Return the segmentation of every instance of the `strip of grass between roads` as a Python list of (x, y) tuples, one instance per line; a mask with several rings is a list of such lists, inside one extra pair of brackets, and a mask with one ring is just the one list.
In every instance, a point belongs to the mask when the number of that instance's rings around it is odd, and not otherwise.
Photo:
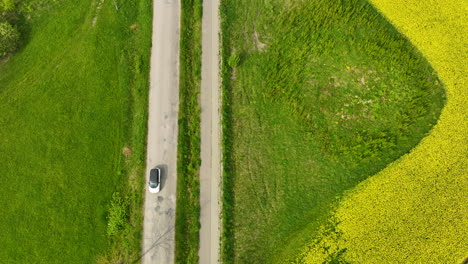
[(200, 211), (199, 196), (200, 191), (199, 174), (199, 168), (201, 163), (200, 156), (200, 107), (199, 100), (201, 77), (201, 36), (202, 0), (181, 0), (180, 73), (179, 98), (180, 102), (179, 109), (179, 122), (177, 169), (177, 193), (175, 243), (175, 263), (198, 263), (199, 235), (200, 222), (199, 224)]
[(232, 110), (230, 104), (231, 100), (230, 77), (232, 70), (228, 63), (231, 54), (229, 38), (229, 26), (227, 18), (229, 10), (225, 1), (221, 1), (219, 13), (220, 14), (221, 46), (221, 69), (222, 103), (222, 114), (221, 118), (222, 126), (222, 166), (223, 170), (222, 175), (222, 200), (221, 219), (222, 223), (221, 242), (221, 263), (233, 263), (234, 259), (234, 213), (233, 208), (234, 204), (233, 183), (233, 172), (231, 132), (232, 130)]

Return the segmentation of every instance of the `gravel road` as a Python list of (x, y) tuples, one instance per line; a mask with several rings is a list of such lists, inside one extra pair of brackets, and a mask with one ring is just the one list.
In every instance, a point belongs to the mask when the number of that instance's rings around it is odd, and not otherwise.
[(201, 100), (201, 154), (200, 183), (200, 197), (201, 213), (200, 220), (201, 224), (200, 235), (199, 263), (208, 264), (219, 263), (219, 249), (220, 227), (219, 215), (220, 211), (220, 190), (219, 186), (221, 174), (221, 168), (220, 164), (221, 160), (220, 93), (219, 62), (219, 0), (213, 0), (209, 1), (203, 1), (202, 40), (202, 61)]
[(170, 264), (174, 262), (174, 235), (176, 200), (176, 164), (177, 142), (178, 95), (179, 43), (179, 30), (180, 4), (179, 0), (154, 0), (153, 7), (153, 25), (150, 73), (149, 110), (148, 131), (146, 182), (149, 178), (149, 170), (157, 165), (163, 165), (162, 188), (160, 193), (149, 193), (147, 186), (145, 195), (142, 264)]

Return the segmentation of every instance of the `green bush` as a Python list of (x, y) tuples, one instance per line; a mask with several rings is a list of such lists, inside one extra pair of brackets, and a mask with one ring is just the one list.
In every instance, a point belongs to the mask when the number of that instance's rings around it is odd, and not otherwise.
[(16, 50), (18, 46), (20, 34), (19, 34), (18, 30), (7, 22), (0, 22), (0, 56), (4, 56)]
[(228, 61), (228, 65), (232, 68), (234, 68), (238, 66), (240, 62), (240, 55), (238, 53), (234, 52), (233, 52), (229, 58)]
[(2, 0), (0, 3), (0, 11), (13, 11), (15, 8), (15, 4), (14, 0)]
[(121, 197), (120, 193), (116, 192), (113, 195), (109, 211), (108, 219), (107, 234), (110, 238), (111, 237), (117, 234), (119, 230), (121, 230), (125, 225), (127, 221), (129, 214), (129, 204), (128, 200)]

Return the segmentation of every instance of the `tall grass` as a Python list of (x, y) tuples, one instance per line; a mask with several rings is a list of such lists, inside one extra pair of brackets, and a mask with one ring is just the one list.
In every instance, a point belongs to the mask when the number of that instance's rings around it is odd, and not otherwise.
[[(430, 96), (441, 95), (437, 100), (442, 101), (443, 94), (441, 89), (433, 90), (437, 78), (428, 65), (421, 65), (424, 60), (405, 39), (399, 37), (392, 30), (390, 25), (382, 21), (377, 13), (364, 1), (357, 1), (352, 4), (342, 4), (324, 1), (313, 4), (303, 4), (290, 9), (280, 16), (281, 28), (290, 28), (282, 37), (271, 40), (267, 60), (271, 62), (265, 66), (267, 93), (272, 99), (288, 105), (293, 113), (299, 116), (308, 131), (308, 136), (318, 135), (322, 140), (324, 153), (335, 159), (341, 159), (345, 156), (351, 161), (356, 163), (369, 161), (378, 158), (382, 152), (394, 152), (398, 145), (406, 145), (416, 143), (407, 140), (406, 135), (413, 132), (411, 126), (429, 114), (432, 107)], [(396, 90), (390, 88), (395, 82), (394, 77), (405, 83)], [(349, 103), (340, 105), (329, 100), (327, 95)], [(435, 123), (436, 118), (431, 118), (429, 126), (420, 123), (422, 129), (426, 130)], [(375, 120), (378, 115), (388, 115), (385, 120)], [(372, 37), (358, 39), (367, 33), (373, 33)], [(385, 126), (373, 129), (376, 122)], [(379, 58), (385, 58), (385, 64), (378, 62)], [(394, 124), (388, 125), (383, 123), (391, 120)], [(381, 27), (373, 27), (378, 23), (382, 23)], [(332, 49), (340, 46), (344, 48)], [(321, 95), (312, 93), (326, 93)], [(355, 58), (358, 53), (361, 57)], [(422, 70), (424, 74), (417, 73)]]
[(234, 229), (235, 217), (233, 208), (234, 202), (234, 191), (233, 187), (234, 179), (234, 166), (232, 154), (232, 110), (231, 105), (232, 101), (231, 76), (232, 68), (229, 64), (229, 59), (231, 56), (230, 28), (229, 24), (230, 10), (227, 1), (221, 1), (219, 10), (220, 18), (221, 43), (220, 44), (221, 49), (220, 53), (221, 61), (221, 79), (222, 99), (221, 114), (222, 136), (222, 175), (221, 186), (222, 190), (221, 199), (222, 203), (221, 216), (221, 221), (222, 229), (220, 245), (220, 258), (222, 263), (232, 263), (234, 255)]
[(199, 177), (199, 168), (201, 163), (200, 156), (200, 106), (199, 102), (201, 71), (201, 34), (202, 0), (181, 0), (181, 28), (180, 51), (180, 94), (179, 117), (178, 154), (177, 171), (178, 169), (177, 186), (177, 199), (175, 245), (175, 263), (198, 263), (199, 235), (199, 231), (200, 225), (199, 221), (200, 213), (199, 194), (200, 190)]
[[(389, 163), (411, 150), (435, 123), (444, 103), (444, 91), (435, 73), (418, 51), (364, 0), (350, 1), (235, 1), (225, 0), (221, 6), (222, 23), (223, 95), (224, 164), (223, 187), (223, 221), (222, 254), (224, 263), (283, 263), (287, 258), (295, 256), (326, 220), (337, 199), (345, 191), (382, 169)], [(229, 65), (230, 54), (239, 54), (239, 62)]]

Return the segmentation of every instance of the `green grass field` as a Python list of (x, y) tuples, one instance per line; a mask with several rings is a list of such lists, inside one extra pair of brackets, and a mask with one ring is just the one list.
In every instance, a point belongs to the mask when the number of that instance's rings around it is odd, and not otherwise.
[[(425, 136), (437, 120), (445, 101), (444, 89), (436, 74), (417, 50), (365, 1), (357, 0), (345, 2), (336, 0), (328, 1), (237, 1), (227, 0), (222, 2), (223, 57), (224, 121), (224, 168), (223, 257), (224, 263), (284, 263), (287, 258), (294, 257), (316, 233), (319, 226), (324, 223), (339, 197), (347, 190), (383, 169), (388, 164), (409, 151)], [(231, 54), (240, 54), (240, 65), (231, 69), (228, 63)]]
[[(123, 1), (34, 1), (20, 2), (28, 19), (22, 21), (23, 45), (19, 52), (0, 65), (0, 151), (2, 184), (0, 198), (0, 235), (2, 243), (0, 258), (4, 263), (74, 263), (113, 262), (124, 259), (136, 260), (140, 252), (141, 234), (141, 212), (145, 142), (149, 51), (151, 40), (151, 1), (145, 0)], [(111, 197), (114, 191), (119, 191), (130, 203), (128, 223), (116, 237), (108, 238), (106, 234), (107, 216)]]

